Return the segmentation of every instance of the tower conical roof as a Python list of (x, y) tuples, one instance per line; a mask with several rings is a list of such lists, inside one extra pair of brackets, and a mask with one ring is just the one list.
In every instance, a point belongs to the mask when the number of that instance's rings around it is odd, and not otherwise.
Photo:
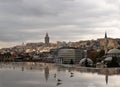
[(107, 38), (107, 33), (105, 31), (105, 38)]

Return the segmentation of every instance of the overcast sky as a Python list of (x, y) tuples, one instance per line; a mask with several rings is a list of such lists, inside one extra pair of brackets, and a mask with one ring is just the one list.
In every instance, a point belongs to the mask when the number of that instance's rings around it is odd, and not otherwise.
[(51, 39), (50, 40), (51, 42), (62, 41), (75, 41), (91, 39), (95, 39), (104, 37), (104, 35), (105, 29), (108, 33), (108, 36), (111, 37), (116, 38), (120, 38), (120, 0), (0, 0), (0, 47), (7, 47), (22, 43), (23, 42), (43, 42), (44, 40), (45, 33), (48, 32)]

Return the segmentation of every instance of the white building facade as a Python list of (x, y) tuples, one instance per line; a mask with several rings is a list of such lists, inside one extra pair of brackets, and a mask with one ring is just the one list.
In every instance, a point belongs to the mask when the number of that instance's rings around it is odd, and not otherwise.
[(61, 58), (63, 63), (70, 63), (72, 61), (74, 63), (79, 63), (79, 62), (84, 56), (84, 51), (80, 49), (72, 48), (61, 48), (63, 49), (59, 49), (58, 53), (58, 57)]

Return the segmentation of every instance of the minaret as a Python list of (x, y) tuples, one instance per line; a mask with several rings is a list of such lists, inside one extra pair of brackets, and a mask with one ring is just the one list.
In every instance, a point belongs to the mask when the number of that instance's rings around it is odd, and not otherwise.
[(105, 55), (107, 53), (108, 49), (107, 50), (108, 42), (107, 33), (105, 32), (104, 44)]
[(45, 40), (45, 45), (48, 46), (49, 46), (49, 38), (48, 33), (46, 33)]

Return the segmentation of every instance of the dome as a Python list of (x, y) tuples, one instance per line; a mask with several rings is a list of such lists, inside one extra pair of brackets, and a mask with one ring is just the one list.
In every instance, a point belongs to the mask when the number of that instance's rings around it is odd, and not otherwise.
[(118, 49), (114, 49), (116, 48), (110, 50), (106, 53), (111, 54), (113, 54), (120, 53), (120, 50)]
[(108, 57), (103, 60), (105, 61), (112, 61), (112, 57)]
[(93, 65), (93, 61), (89, 58), (84, 58), (80, 60), (79, 64), (82, 66), (92, 66)]

